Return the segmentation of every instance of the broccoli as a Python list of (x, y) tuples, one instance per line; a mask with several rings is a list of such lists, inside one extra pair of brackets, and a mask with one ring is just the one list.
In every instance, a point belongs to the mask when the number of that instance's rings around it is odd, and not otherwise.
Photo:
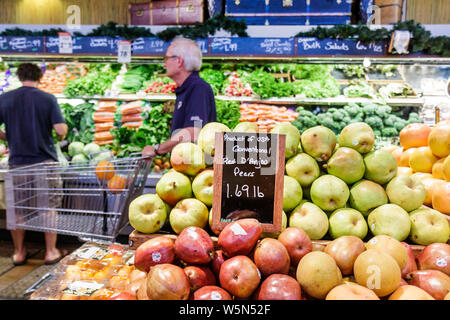
[(350, 119), (349, 123), (364, 122), (363, 117), (358, 115), (358, 116), (355, 117)]
[(373, 130), (377, 129), (381, 130), (384, 126), (382, 119), (377, 116), (370, 116), (365, 118), (365, 122), (372, 127)]
[(338, 121), (340, 121), (344, 118), (348, 116), (348, 114), (343, 110), (336, 110), (333, 114), (332, 116), (333, 120)]
[(384, 137), (394, 137), (398, 135), (398, 132), (396, 128), (394, 127), (384, 127), (381, 131), (381, 135)]
[(361, 113), (362, 111), (362, 110), (357, 104), (353, 103), (349, 103), (348, 105), (344, 106), (345, 107), (343, 109), (347, 112), (350, 117), (354, 117)]
[(398, 118), (396, 122), (395, 124), (394, 122), (394, 126), (399, 132), (408, 124), (407, 121), (401, 118)]
[(389, 127), (393, 127), (395, 123), (396, 123), (399, 118), (398, 117), (394, 115), (390, 115), (390, 116), (384, 119), (384, 125)]
[(374, 130), (373, 131), (375, 136), (377, 137), (381, 136), (381, 131), (376, 129)]
[(375, 115), (378, 108), (378, 106), (374, 104), (370, 103), (366, 104), (362, 107), (364, 114), (367, 116)]
[(386, 105), (382, 105), (381, 107), (380, 105), (376, 111), (376, 113), (379, 117), (383, 118), (385, 118), (389, 117), (392, 110), (392, 108), (390, 106)]

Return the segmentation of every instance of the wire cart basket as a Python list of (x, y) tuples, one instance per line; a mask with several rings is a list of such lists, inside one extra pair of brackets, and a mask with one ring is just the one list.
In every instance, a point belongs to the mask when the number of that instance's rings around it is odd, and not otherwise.
[(82, 164), (70, 162), (68, 166), (62, 166), (57, 162), (46, 162), (14, 169), (8, 171), (5, 176), (6, 205), (7, 213), (7, 229), (11, 230), (18, 229), (55, 233), (76, 236), (83, 241), (96, 241), (113, 242), (120, 232), (128, 223), (128, 208), (131, 201), (142, 194), (152, 162), (150, 158), (137, 157), (103, 161), (98, 163), (87, 162)]

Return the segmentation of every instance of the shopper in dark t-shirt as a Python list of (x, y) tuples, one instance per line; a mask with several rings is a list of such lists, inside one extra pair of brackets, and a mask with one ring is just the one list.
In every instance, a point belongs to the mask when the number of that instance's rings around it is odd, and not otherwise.
[(177, 85), (175, 106), (172, 120), (171, 135), (170, 139), (156, 146), (146, 146), (143, 150), (142, 155), (152, 157), (170, 152), (179, 142), (194, 142), (201, 128), (208, 123), (217, 121), (214, 94), (210, 85), (199, 77), (198, 71), (200, 70), (202, 62), (202, 53), (196, 42), (192, 40), (178, 37), (174, 39), (168, 48), (164, 60), (164, 65), (167, 72), (167, 76), (174, 80)]
[[(0, 139), (8, 141), (9, 151), (9, 164), (12, 168), (49, 161), (56, 161), (57, 157), (53, 141), (52, 130), (54, 129), (60, 140), (64, 139), (68, 129), (55, 97), (38, 89), (38, 85), (42, 75), (42, 71), (36, 64), (24, 63), (18, 67), (17, 75), (23, 86), (0, 96), (0, 125), (5, 124), (6, 132), (0, 131)], [(26, 263), (27, 253), (24, 246), (25, 230), (17, 229), (11, 231), (15, 249), (12, 259), (15, 265), (20, 265)], [(66, 253), (56, 249), (57, 234), (45, 232), (46, 248), (45, 260), (47, 264), (55, 263)]]

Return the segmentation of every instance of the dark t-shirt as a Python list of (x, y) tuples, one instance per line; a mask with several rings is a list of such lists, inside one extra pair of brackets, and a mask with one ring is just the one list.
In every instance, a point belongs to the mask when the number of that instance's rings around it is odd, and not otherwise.
[(183, 83), (180, 87), (175, 90), (176, 95), (176, 99), (172, 122), (172, 133), (178, 129), (197, 126), (202, 127), (207, 123), (217, 121), (216, 110), (214, 95), (211, 87), (207, 82), (200, 78), (198, 72), (193, 72)]
[(25, 165), (37, 163), (47, 160), (57, 160), (52, 134), (53, 125), (59, 123), (64, 123), (65, 121), (55, 97), (34, 87), (22, 87), (0, 95), (0, 124), (5, 123), (7, 140), (9, 149), (9, 165)]

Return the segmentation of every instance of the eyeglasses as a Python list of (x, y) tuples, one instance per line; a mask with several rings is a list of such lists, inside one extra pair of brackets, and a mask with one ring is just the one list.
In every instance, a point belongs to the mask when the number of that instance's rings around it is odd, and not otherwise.
[(164, 63), (165, 62), (170, 59), (172, 58), (176, 58), (179, 56), (164, 56), (163, 61), (164, 59)]

